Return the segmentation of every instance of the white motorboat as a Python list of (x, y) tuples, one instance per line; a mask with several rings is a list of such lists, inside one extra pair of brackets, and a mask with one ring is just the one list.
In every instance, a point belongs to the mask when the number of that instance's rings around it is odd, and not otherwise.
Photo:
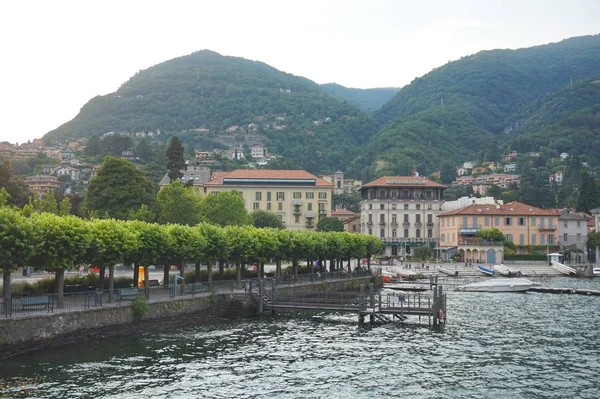
[(458, 270), (452, 270), (446, 269), (442, 267), (438, 267), (437, 270), (443, 274), (450, 276), (458, 276), (459, 274)]
[(521, 292), (528, 291), (533, 286), (540, 284), (523, 278), (512, 278), (508, 279), (500, 278), (492, 279), (481, 282), (469, 284), (457, 287), (457, 290), (471, 292)]
[(494, 270), (496, 270), (498, 274), (499, 274), (506, 277), (517, 277), (522, 276), (522, 272), (521, 271), (512, 269), (503, 264), (493, 265)]
[(594, 267), (593, 270), (593, 276), (596, 277), (600, 277), (600, 267)]

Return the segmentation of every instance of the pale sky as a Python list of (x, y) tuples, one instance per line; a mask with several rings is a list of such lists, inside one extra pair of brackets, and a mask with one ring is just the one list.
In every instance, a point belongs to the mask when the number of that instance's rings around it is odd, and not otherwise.
[(166, 60), (204, 49), (264, 62), (280, 70), (307, 78), (319, 83), (335, 82), (345, 86), (363, 88), (401, 86), (452, 60), (483, 50), (502, 48), (519, 48), (559, 41), (569, 37), (600, 33), (600, 0), (412, 0), (277, 0), (151, 1), (117, 0), (53, 1), (1, 0), (0, 5), (0, 122), (0, 141), (23, 142), (38, 137), (73, 118), (90, 98), (113, 92), (136, 72)]

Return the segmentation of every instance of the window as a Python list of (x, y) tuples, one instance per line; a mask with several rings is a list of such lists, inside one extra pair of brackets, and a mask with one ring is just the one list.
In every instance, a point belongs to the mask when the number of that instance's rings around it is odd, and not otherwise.
[(428, 204), (427, 209), (430, 210), (432, 209), (432, 205), (430, 204)]
[(581, 240), (581, 234), (579, 233), (577, 233), (576, 238), (577, 242), (580, 242)]
[(216, 196), (217, 192), (218, 191), (211, 191), (211, 194), (215, 194)]
[(296, 215), (294, 216), (295, 218), (295, 223), (300, 223), (300, 215)]
[(385, 223), (385, 214), (380, 214), (380, 223)]
[(547, 240), (549, 245), (553, 245), (554, 243), (554, 235), (549, 234)]
[(403, 221), (406, 223), (409, 222), (409, 215), (407, 214), (405, 214), (403, 215), (404, 219)]
[(432, 214), (428, 214), (427, 217), (427, 222), (429, 223), (433, 223), (433, 216)]
[(392, 214), (392, 223), (397, 223), (397, 216), (396, 214)]
[(553, 219), (552, 217), (548, 217), (548, 224), (551, 229), (553, 226)]
[(306, 199), (314, 199), (314, 192), (306, 192)]
[(563, 242), (567, 242), (568, 240), (568, 235), (569, 234), (565, 233), (563, 235)]
[(490, 224), (490, 218), (489, 216), (485, 216), (484, 218), (484, 222), (485, 226), (489, 226)]
[(499, 218), (498, 216), (494, 218), (494, 222), (495, 226), (500, 226), (500, 216)]
[(372, 210), (372, 204), (369, 204), (368, 207), (369, 210)]
[(503, 218), (505, 219), (504, 222), (505, 226), (509, 226), (512, 225), (512, 218), (508, 217)]
[(369, 230), (368, 228), (368, 234), (371, 235), (373, 234), (372, 231), (371, 227)]
[(404, 229), (404, 238), (408, 238), (409, 236), (409, 231), (408, 229)]
[(255, 210), (259, 209), (259, 207), (260, 203), (258, 202), (254, 202), (253, 205), (253, 209)]
[(441, 242), (445, 242), (445, 234), (441, 234)]
[(319, 195), (319, 199), (327, 199), (327, 193), (325, 192), (320, 192)]
[(545, 238), (546, 240), (546, 235), (542, 234), (540, 236), (540, 245), (546, 245)]
[(325, 203), (318, 203), (318, 207), (319, 211), (325, 211)]
[(537, 237), (536, 234), (532, 234), (531, 237), (531, 245), (537, 245), (537, 239), (536, 241)]
[(396, 238), (397, 236), (397, 231), (396, 229), (392, 229), (392, 238)]
[(283, 192), (277, 192), (276, 194), (278, 202), (279, 201), (284, 201), (285, 199), (285, 193)]
[(356, 224), (353, 224), (352, 226), (352, 230), (353, 232), (357, 232), (357, 228)]
[(386, 197), (386, 191), (384, 190), (380, 190), (379, 193), (379, 199), (385, 199)]
[(525, 226), (525, 218), (523, 217), (519, 217), (518, 220), (518, 225), (521, 226)]
[(524, 241), (524, 234), (520, 234), (519, 237), (519, 245), (523, 246), (525, 244)]
[(267, 202), (267, 210), (271, 210), (271, 202)]
[(421, 230), (420, 229), (416, 229), (416, 237), (419, 238), (420, 238), (421, 234)]
[(416, 214), (415, 217), (416, 215), (416, 223), (420, 223), (421, 221), (420, 214)]
[(311, 211), (313, 206), (313, 205), (310, 201), (307, 206), (308, 207), (307, 210)]
[(433, 234), (432, 229), (428, 229), (428, 233), (427, 233), (428, 235), (427, 236), (428, 238), (432, 238), (433, 236)]
[(368, 222), (371, 223), (372, 223), (372, 216), (374, 215), (370, 214), (368, 216)]
[(301, 192), (293, 192), (293, 199), (301, 199), (302, 197)]
[(255, 201), (261, 201), (262, 199), (262, 192), (256, 192), (255, 195)]
[(506, 241), (511, 242), (513, 242), (513, 235), (511, 234), (506, 234)]
[(283, 203), (279, 202), (278, 205), (278, 211), (282, 211), (283, 209)]
[(409, 210), (409, 205), (408, 204), (404, 204), (404, 210)]
[(416, 204), (416, 210), (420, 210), (420, 204)]
[(267, 201), (271, 201), (271, 192), (267, 192)]
[(581, 227), (581, 222), (579, 221), (576, 222), (576, 227), (579, 228)]
[(396, 204), (392, 204), (392, 210), (396, 210)]
[(563, 223), (563, 227), (567, 228), (568, 226), (567, 220), (564, 220)]
[(537, 217), (533, 216), (531, 218), (531, 226), (536, 226), (536, 218)]
[(477, 216), (473, 216), (472, 221), (473, 225), (472, 226), (473, 228), (477, 228), (479, 227), (478, 224), (478, 220)]
[(380, 238), (384, 238), (385, 236), (385, 229), (380, 229)]

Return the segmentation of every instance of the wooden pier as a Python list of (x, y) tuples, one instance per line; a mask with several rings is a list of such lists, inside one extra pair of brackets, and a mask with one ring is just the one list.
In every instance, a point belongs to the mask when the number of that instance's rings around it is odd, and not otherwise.
[(559, 294), (572, 294), (594, 296), (600, 296), (600, 291), (596, 290), (569, 288), (544, 287), (538, 287), (534, 286), (529, 289), (529, 291), (534, 292), (546, 293)]
[(419, 321), (426, 319), (429, 326), (438, 327), (446, 323), (446, 296), (441, 285), (433, 288), (433, 296), (417, 293), (395, 293), (384, 294), (375, 291), (374, 284), (367, 286), (361, 283), (359, 292), (331, 291), (298, 292), (278, 291), (274, 283), (268, 289), (262, 279), (258, 283), (258, 292), (250, 288), (250, 294), (258, 304), (259, 314), (267, 311), (273, 314), (284, 311), (320, 312), (343, 313), (353, 313), (358, 315), (359, 324), (363, 324), (367, 316), (370, 324), (379, 323), (404, 322), (410, 316), (417, 316)]

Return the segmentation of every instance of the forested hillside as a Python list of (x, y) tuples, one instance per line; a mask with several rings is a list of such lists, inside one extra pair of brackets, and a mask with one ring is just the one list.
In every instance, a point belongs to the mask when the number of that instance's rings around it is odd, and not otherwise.
[(45, 136), (46, 141), (62, 137), (87, 137), (112, 131), (121, 132), (154, 131), (158, 129), (166, 133), (179, 132), (197, 129), (199, 134), (214, 138), (229, 128), (238, 127), (229, 133), (240, 135), (246, 133), (261, 136), (273, 153), (295, 158), (297, 165), (313, 172), (325, 172), (343, 168), (375, 131), (374, 125), (368, 117), (353, 106), (330, 97), (315, 82), (279, 71), (263, 63), (234, 57), (226, 57), (210, 51), (200, 51), (195, 53), (168, 61), (139, 72), (114, 93), (93, 98), (84, 106), (76, 117)]
[(348, 88), (335, 83), (321, 84), (324, 91), (333, 97), (349, 103), (353, 105), (368, 115), (371, 115), (389, 101), (399, 90), (398, 88), (376, 88), (368, 89)]

